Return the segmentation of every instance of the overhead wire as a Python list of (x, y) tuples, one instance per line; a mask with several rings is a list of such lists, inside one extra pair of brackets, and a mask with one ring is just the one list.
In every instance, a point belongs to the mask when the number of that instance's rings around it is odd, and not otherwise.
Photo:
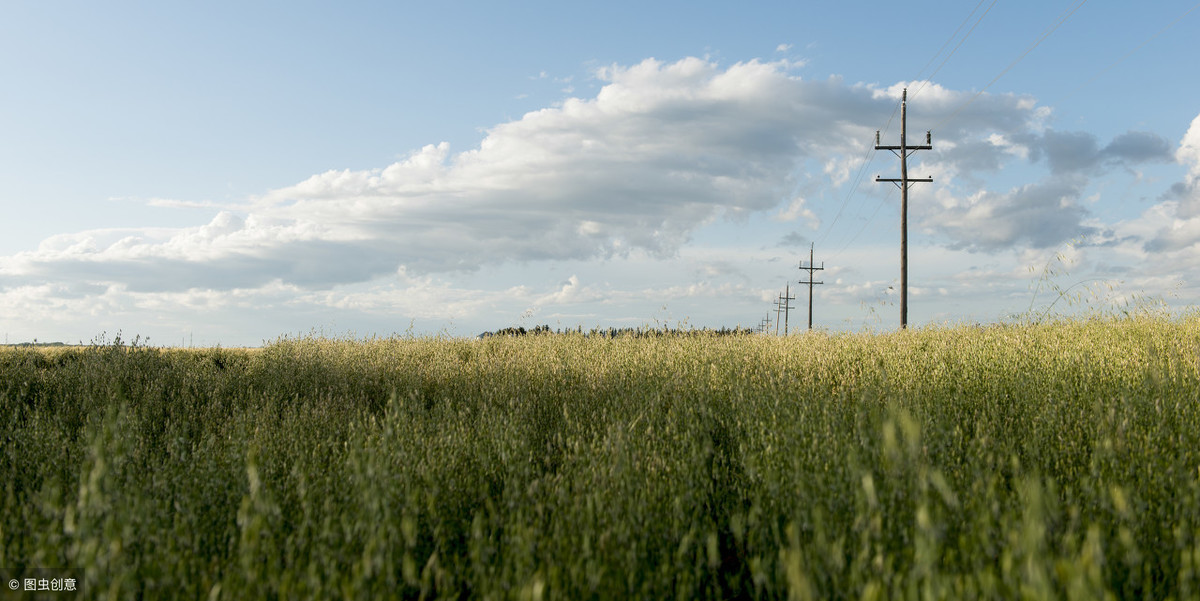
[(924, 71), (950, 42), (954, 39), (962, 28), (982, 5), (985, 0), (980, 0), (972, 11), (959, 26), (938, 52), (921, 70), (918, 74), (916, 79), (921, 80), (920, 84), (912, 94), (914, 98), (925, 86), (942, 68), (962, 45), (984, 18), (996, 4), (997, 0), (992, 0), (992, 2), (950, 52), (946, 56), (934, 71), (927, 77), (921, 78)]
[[(1075, 4), (1064, 11), (1055, 23), (1050, 26), (1017, 57), (969, 99), (931, 129), (939, 129), (950, 122), (1018, 64), (1067, 21), (1088, 1), (1079, 0)], [(931, 65), (976, 13), (986, 0), (980, 0), (973, 9), (951, 35), (918, 73), (916, 80), (921, 81), (913, 93), (914, 98), (946, 64), (971, 35), (999, 0), (993, 0), (966, 33), (943, 59), (929, 76), (923, 79), (921, 74)], [(875, 147), (868, 147), (850, 189), (844, 197), (837, 213), (817, 243), (823, 243), (832, 232), (861, 183), (867, 167), (873, 160), (876, 153)], [(1070, 92), (1064, 98), (1069, 97), (1125, 60), (1174, 26), (1189, 14), (1200, 8), (1199, 2), (1152, 36)], [(894, 194), (894, 190), (889, 190), (860, 228), (831, 258), (841, 255), (863, 233)], [(900, 107), (898, 102), (882, 131), (888, 131)]]
[[(815, 244), (823, 243), (830, 233), (844, 212), (854, 194), (861, 183), (867, 167), (874, 158), (876, 151), (873, 146), (869, 146), (850, 189), (844, 197), (838, 211), (823, 235)], [(899, 110), (899, 103), (897, 103), (892, 114), (887, 123), (884, 127), (883, 131), (887, 131)]]
[(924, 72), (936, 59), (957, 35), (979, 8), (987, 0), (980, 0), (973, 9), (956, 29), (920, 70), (917, 75), (918, 80)]
[(1173, 27), (1198, 8), (1200, 8), (1200, 3), (1197, 3), (1171, 22), (1159, 30), (1140, 44), (1112, 63), (1095, 74), (1090, 78), (1058, 99), (1054, 104), (1058, 104), (1072, 97), (1081, 90), (1146, 46), (1151, 42)]
[(986, 85), (948, 116), (930, 129), (938, 129), (951, 121), (975, 100), (1019, 63), (1060, 27), (1085, 4), (1088, 0), (1079, 0), (1074, 6), (1065, 11), (1058, 21), (1045, 31), (1019, 56), (1007, 66)]
[(851, 238), (836, 252), (831, 257), (831, 259), (839, 256), (850, 247), (850, 246), (866, 229), (878, 214), (881, 209), (893, 196), (897, 188), (892, 187), (876, 206), (870, 217), (865, 220), (862, 226), (856, 234)]
[(858, 172), (850, 189), (843, 199), (838, 211), (833, 219), (825, 230), (824, 234), (816, 242), (816, 244), (823, 243), (839, 220), (848, 205), (848, 201), (860, 183), (866, 167), (873, 158), (875, 151), (873, 147), (869, 148), (864, 156)]
[[(1088, 0), (1079, 0), (1064, 11), (1056, 21), (1045, 30), (1015, 59), (965, 102), (959, 106), (948, 116), (937, 123), (931, 130), (940, 128), (951, 122), (964, 110), (1021, 62), (1072, 17)], [(920, 83), (913, 93), (914, 98), (926, 86), (970, 36), (999, 0), (993, 0), (966, 33), (943, 59), (929, 76), (922, 79), (921, 74), (931, 65), (976, 13), (986, 0), (979, 0), (975, 7), (954, 32), (918, 73)], [(1177, 24), (1199, 7), (1197, 3), (1140, 44), (1069, 92), (1063, 99), (1069, 98), (1104, 74), (1124, 61)], [(876, 151), (871, 146), (867, 152), (850, 189), (844, 198), (838, 212), (818, 242), (823, 242), (831, 233), (862, 181), (866, 168), (874, 158)], [(837, 251), (829, 258), (835, 258), (844, 252), (864, 233), (883, 207), (892, 197), (894, 190), (889, 190), (887, 194), (877, 205), (858, 231)], [(900, 107), (898, 102), (883, 131), (887, 131)]]
[[(912, 96), (923, 88), (926, 82), (940, 71), (976, 28), (998, 0), (993, 0), (979, 16), (975, 22), (927, 78), (922, 79), (924, 73), (955, 39), (980, 8), (987, 0), (979, 0), (972, 10), (920, 70), (914, 79), (923, 81)], [(840, 219), (862, 181), (868, 165), (873, 161), (876, 151), (873, 147), (869, 147), (866, 153), (850, 189), (844, 197), (837, 213), (817, 243), (824, 242)], [(846, 242), (844, 246), (830, 258), (837, 257), (864, 232), (866, 228), (878, 213), (884, 201), (882, 200), (860, 230)], [(891, 115), (881, 131), (887, 134), (899, 110), (901, 103), (897, 102)]]

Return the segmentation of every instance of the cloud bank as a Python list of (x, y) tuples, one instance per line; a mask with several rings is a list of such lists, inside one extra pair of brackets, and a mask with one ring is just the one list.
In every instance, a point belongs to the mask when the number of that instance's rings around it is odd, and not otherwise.
[[(668, 62), (649, 59), (632, 66), (611, 65), (594, 74), (604, 84), (593, 98), (573, 98), (488, 129), (478, 147), (455, 153), (446, 143), (428, 145), (383, 168), (327, 171), (216, 213), (208, 223), (194, 227), (87, 231), (54, 236), (32, 250), (0, 258), (0, 289), (10, 310), (36, 302), (48, 307), (124, 295), (163, 295), (141, 303), (184, 303), (175, 296), (187, 292), (215, 303), (210, 294), (245, 295), (256, 289), (352, 307), (353, 300), (326, 294), (333, 288), (399, 277), (392, 282), (528, 262), (676, 256), (697, 229), (721, 219), (740, 220), (758, 212), (798, 227), (786, 242), (801, 245), (822, 224), (815, 201), (797, 187), (846, 189), (863, 166), (879, 124), (890, 122), (903, 87), (920, 91), (910, 101), (909, 123), (938, 123), (952, 112), (957, 117), (935, 129), (935, 151), (923, 154), (923, 166), (935, 175), (934, 201), (914, 210), (915, 223), (945, 248), (992, 254), (1015, 248), (1049, 248), (1081, 235), (1099, 233), (1083, 197), (1091, 181), (1107, 171), (1177, 161), (1190, 169), (1159, 207), (1157, 233), (1144, 241), (1146, 252), (1177, 250), (1200, 242), (1200, 116), (1177, 149), (1156, 134), (1131, 131), (1104, 142), (1087, 132), (1054, 130), (1046, 125), (1051, 112), (1028, 96), (949, 90), (933, 83), (849, 84), (841, 79), (807, 80), (795, 74), (802, 63), (749, 61), (725, 67), (700, 58)], [(599, 291), (571, 277), (557, 290), (509, 292), (537, 306), (599, 297)], [(1041, 172), (1039, 180), (996, 191), (990, 179), (1015, 165)]]
[[(472, 270), (495, 263), (625, 256), (636, 251), (659, 257), (673, 256), (696, 228), (714, 220), (776, 209), (783, 219), (817, 219), (810, 209), (789, 196), (806, 161), (818, 161), (832, 177), (852, 169), (871, 139), (871, 127), (892, 111), (899, 89), (846, 84), (840, 80), (808, 81), (794, 75), (790, 62), (744, 62), (723, 69), (711, 61), (689, 58), (670, 63), (649, 59), (632, 66), (610, 66), (596, 72), (604, 84), (595, 98), (574, 98), (489, 129), (479, 147), (453, 154), (447, 144), (429, 145), (382, 169), (329, 171), (255, 199), (242, 211), (222, 211), (204, 226), (179, 230), (89, 231), (48, 239), (38, 249), (3, 259), (3, 277), (35, 282), (118, 282), (134, 290), (236, 289), (278, 281), (310, 290), (369, 280), (402, 270), (414, 274)], [(972, 113), (1014, 137), (1032, 126), (1039, 115), (1027, 98), (988, 96), (976, 103)], [(928, 85), (922, 102), (929, 112), (961, 102), (965, 94)]]

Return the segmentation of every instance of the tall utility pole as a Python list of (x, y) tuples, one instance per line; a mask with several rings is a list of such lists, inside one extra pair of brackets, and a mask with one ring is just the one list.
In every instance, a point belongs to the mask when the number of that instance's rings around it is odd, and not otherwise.
[(821, 267), (815, 267), (813, 259), (813, 245), (810, 244), (810, 260), (807, 268), (802, 262), (799, 267), (800, 270), (804, 270), (809, 272), (808, 281), (799, 281), (800, 284), (807, 284), (809, 288), (808, 317), (808, 329), (812, 330), (813, 312), (813, 286), (823, 284), (823, 282), (814, 281), (813, 277), (815, 271), (824, 270), (823, 261)]
[(926, 144), (922, 145), (908, 145), (906, 141), (906, 102), (907, 90), (902, 91), (900, 146), (886, 146), (880, 145), (880, 134), (877, 129), (875, 150), (890, 150), (901, 160), (901, 175), (900, 179), (876, 177), (876, 182), (893, 182), (901, 189), (901, 274), (900, 287), (901, 291), (900, 310), (901, 328), (906, 328), (907, 324), (907, 210), (908, 187), (911, 183), (932, 182), (932, 178), (909, 178), (907, 171), (907, 157), (917, 150), (931, 150), (931, 132), (927, 131)]
[(790, 301), (795, 300), (795, 297), (790, 294), (790, 282), (785, 287), (785, 293), (780, 297), (780, 301), (783, 305), (784, 313), (784, 335), (788, 336), (788, 317), (790, 309), (796, 308), (790, 305)]

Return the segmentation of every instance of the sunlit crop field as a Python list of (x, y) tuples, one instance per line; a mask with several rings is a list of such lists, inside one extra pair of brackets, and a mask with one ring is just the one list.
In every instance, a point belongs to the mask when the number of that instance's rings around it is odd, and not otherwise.
[(0, 566), (13, 573), (49, 567), (74, 577), (83, 598), (214, 598), (827, 599), (1200, 598), (1200, 318), (1082, 319), (1042, 325), (934, 328), (888, 334), (615, 338), (551, 335), (485, 339), (281, 340), (258, 350), (171, 350), (112, 345), (73, 349), (0, 351)]

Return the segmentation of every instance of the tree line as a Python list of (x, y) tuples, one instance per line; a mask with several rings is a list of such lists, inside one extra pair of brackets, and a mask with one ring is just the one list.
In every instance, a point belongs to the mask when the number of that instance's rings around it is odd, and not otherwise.
[(626, 337), (635, 338), (684, 337), (688, 336), (725, 336), (754, 334), (754, 330), (737, 326), (733, 328), (721, 327), (716, 329), (708, 328), (653, 328), (649, 327), (603, 328), (596, 327), (586, 331), (581, 327), (562, 329), (554, 329), (547, 325), (540, 325), (529, 329), (522, 327), (508, 327), (494, 331), (486, 331), (476, 337), (481, 339), (496, 336), (507, 336), (511, 337), (528, 336), (570, 335), (589, 337), (610, 338)]

